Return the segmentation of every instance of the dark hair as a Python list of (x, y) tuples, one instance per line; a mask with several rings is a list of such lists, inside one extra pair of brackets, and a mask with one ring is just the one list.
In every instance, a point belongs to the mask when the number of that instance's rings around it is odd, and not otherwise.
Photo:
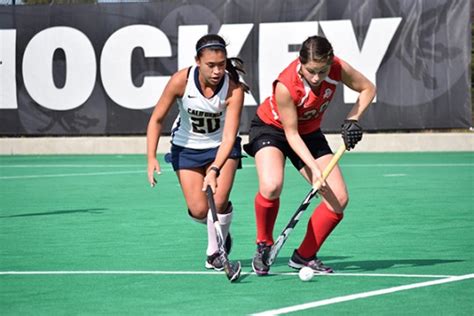
[(196, 53), (197, 57), (201, 57), (204, 50), (207, 49), (216, 50), (220, 50), (224, 52), (226, 56), (226, 69), (229, 74), (230, 79), (242, 86), (245, 92), (249, 92), (249, 87), (244, 83), (240, 81), (240, 73), (245, 75), (245, 71), (243, 65), (243, 61), (239, 58), (227, 58), (226, 43), (222, 37), (216, 34), (207, 34), (202, 37), (197, 41), (196, 46)]
[(303, 43), (299, 52), (299, 59), (302, 64), (305, 64), (311, 61), (324, 62), (332, 60), (334, 56), (332, 45), (330, 43), (326, 38), (319, 36), (313, 36), (307, 38)]

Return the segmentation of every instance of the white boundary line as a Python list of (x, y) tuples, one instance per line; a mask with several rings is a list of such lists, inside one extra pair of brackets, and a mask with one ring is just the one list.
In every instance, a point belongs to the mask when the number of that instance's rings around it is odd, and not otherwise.
[(128, 167), (126, 168), (134, 167), (141, 168), (145, 166), (145, 164), (89, 164), (16, 164), (12, 165), (4, 165), (0, 166), (0, 168), (115, 168), (115, 167), (119, 168)]
[(125, 174), (129, 174), (146, 173), (146, 170), (142, 170), (138, 171), (122, 171), (106, 172), (84, 173), (78, 173), (56, 174), (51, 174), (33, 175), (11, 176), (0, 176), (0, 180), (19, 179), (45, 178), (62, 177), (67, 177), (90, 176), (95, 176), (110, 175)]
[[(0, 271), (0, 275), (219, 275), (225, 272), (205, 271), (170, 271), (148, 270), (84, 270), (72, 271), (60, 270), (58, 271)], [(330, 274), (320, 274), (316, 277), (325, 276), (329, 276), (334, 277), (338, 276), (351, 277), (387, 277), (410, 278), (443, 278), (456, 277), (451, 275), (402, 274), (359, 273), (332, 273)], [(290, 276), (297, 275), (299, 272), (282, 272), (280, 273), (270, 273), (270, 275), (279, 275)], [(242, 272), (241, 275), (255, 275), (255, 272)]]
[(470, 167), (474, 166), (474, 163), (418, 163), (420, 164), (414, 163), (401, 163), (399, 164), (393, 163), (391, 164), (341, 164), (341, 168), (348, 167), (371, 167), (369, 168), (376, 167)]
[[(106, 165), (102, 164), (16, 164), (12, 165), (0, 165), (0, 168), (69, 168), (104, 168), (137, 167), (139, 168), (146, 167), (146, 164), (110, 164)], [(376, 164), (347, 164), (341, 163), (340, 166), (344, 168), (345, 167), (359, 167), (363, 168), (384, 167), (473, 167), (474, 163), (408, 163)], [(247, 163), (242, 166), (245, 167), (252, 167), (256, 165), (252, 163)], [(162, 169), (171, 169), (171, 167), (167, 168), (165, 164)]]
[(384, 289), (365, 292), (332, 298), (288, 307), (260, 312), (252, 315), (264, 316), (271, 315), (278, 315), (293, 312), (304, 310), (312, 308), (344, 302), (358, 299), (382, 295), (418, 288), (431, 286), (460, 281), (474, 278), (474, 274), (466, 274), (468, 275), (454, 276), (437, 280), (416, 283), (400, 286), (392, 287)]
[[(0, 180), (24, 179), (45, 178), (80, 176), (93, 176), (110, 175), (123, 174), (146, 173), (145, 165), (143, 165), (143, 171), (115, 171), (105, 172), (83, 173), (52, 174), (32, 175), (6, 176), (0, 176)], [(367, 168), (376, 167), (473, 167), (474, 164), (468, 163), (453, 164), (446, 163), (442, 164), (346, 164), (341, 165), (342, 168), (351, 167), (369, 167)], [(134, 165), (108, 165), (109, 166), (101, 165), (46, 165), (42, 164), (36, 165), (16, 165), (4, 166), (0, 165), (0, 168), (76, 168), (99, 167), (99, 168), (106, 167), (108, 168), (113, 167), (130, 167)], [(172, 171), (171, 167), (166, 166), (162, 166), (162, 171)], [(250, 168), (256, 166), (253, 164), (244, 164), (242, 168)], [(285, 167), (289, 168), (291, 167), (288, 163)], [(138, 169), (142, 165), (135, 165)]]

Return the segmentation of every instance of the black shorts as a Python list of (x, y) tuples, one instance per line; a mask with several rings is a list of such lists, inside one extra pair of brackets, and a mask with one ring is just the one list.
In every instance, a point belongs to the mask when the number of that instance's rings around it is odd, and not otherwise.
[[(305, 164), (297, 154), (293, 150), (290, 146), (282, 129), (265, 123), (256, 115), (254, 119), (252, 120), (249, 133), (249, 143), (244, 145), (243, 147), (246, 153), (253, 157), (262, 148), (270, 146), (278, 148), (282, 152), (284, 156), (289, 158), (293, 165), (299, 170), (303, 168)], [(315, 159), (328, 154), (333, 154), (324, 135), (319, 129), (311, 133), (305, 135), (301, 135), (302, 139)]]

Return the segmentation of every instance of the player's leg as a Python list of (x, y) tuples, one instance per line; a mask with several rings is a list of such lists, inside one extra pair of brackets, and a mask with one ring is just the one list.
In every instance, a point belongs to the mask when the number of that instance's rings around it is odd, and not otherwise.
[(256, 115), (252, 121), (249, 133), (249, 143), (243, 146), (244, 150), (251, 156), (255, 158), (257, 172), (259, 184), (259, 188), (254, 200), (257, 231), (256, 238), (257, 246), (257, 250), (252, 261), (252, 266), (257, 275), (266, 275), (269, 271), (268, 258), (273, 241), (273, 230), (279, 208), (280, 196), (282, 189), (285, 162), (287, 151), (291, 149), (288, 144), (283, 130), (266, 124)]
[[(348, 203), (348, 194), (346, 186), (341, 170), (338, 165), (336, 165), (326, 180), (326, 187), (318, 192), (323, 198), (323, 200), (331, 211), (337, 213), (343, 213), (344, 210)], [(334, 154), (328, 154), (323, 156), (316, 159), (318, 166), (321, 171), (324, 170), (331, 160)], [(305, 166), (299, 171), (303, 176), (309, 183), (312, 176), (309, 168)]]
[[(221, 169), (220, 174), (217, 180), (217, 188), (214, 197), (217, 209), (217, 215), (222, 231), (225, 242), (225, 249), (228, 255), (231, 249), (232, 241), (230, 234), (230, 228), (233, 216), (233, 206), (229, 199), (230, 194), (235, 176), (236, 171), (240, 163), (240, 158), (237, 159), (228, 159)], [(210, 213), (208, 215), (208, 228), (212, 223), (212, 217)], [(212, 252), (212, 241), (209, 242), (208, 252)], [(210, 232), (211, 234), (216, 232)]]
[(257, 152), (255, 156), (255, 160), (259, 185), (258, 192), (255, 198), (255, 207), (257, 227), (257, 243), (265, 243), (268, 245), (273, 245), (273, 230), (279, 207), (280, 195), (282, 190), (284, 174), (285, 157), (278, 147), (264, 147)]
[(208, 204), (205, 192), (202, 191), (202, 185), (204, 177), (204, 168), (194, 168), (192, 169), (180, 169), (176, 171), (181, 188), (189, 211), (190, 215), (195, 219), (199, 220), (207, 218), (208, 208)]
[[(193, 169), (182, 169), (177, 171), (178, 176), (188, 208), (191, 217), (197, 221), (207, 224), (208, 244), (206, 251), (207, 258), (205, 264), (206, 268), (218, 270), (222, 270), (223, 267), (218, 257), (218, 247), (216, 233), (210, 212), (208, 212), (208, 206), (205, 194), (201, 189), (204, 176), (205, 168), (197, 168)], [(228, 200), (235, 174), (239, 161), (230, 158), (222, 167), (221, 174), (218, 179), (218, 185), (215, 197), (216, 205), (218, 212), (218, 217), (225, 239), (225, 249), (229, 254), (232, 242), (228, 233), (233, 215), (232, 211), (233, 209), (232, 205)]]
[(259, 189), (254, 200), (257, 231), (256, 241), (257, 245), (257, 249), (252, 262), (253, 269), (257, 275), (264, 275), (268, 274), (270, 268), (267, 263), (267, 260), (271, 246), (274, 242), (273, 237), (273, 231), (279, 208), (280, 196), (282, 189), (284, 174), (285, 157), (280, 149), (272, 146), (268, 146), (260, 149), (255, 155), (255, 160), (259, 184)]
[(217, 185), (216, 192), (214, 195), (214, 197), (218, 213), (225, 213), (228, 205), (229, 198), (233, 184), (237, 168), (238, 168), (240, 161), (239, 159), (227, 159), (227, 160), (220, 170), (220, 174), (217, 180)]
[[(342, 219), (344, 209), (347, 204), (347, 192), (345, 184), (340, 168), (336, 165), (326, 180), (326, 186), (318, 192), (323, 198), (321, 203), (314, 210), (308, 222), (306, 234), (300, 246), (294, 252), (289, 264), (292, 268), (300, 268), (304, 265), (310, 265), (317, 272), (333, 272), (330, 268), (325, 267), (315, 256), (328, 236)], [(319, 130), (307, 135), (303, 136), (303, 140), (315, 159), (321, 172), (327, 167), (334, 156), (323, 133)], [(308, 182), (312, 183), (311, 179), (312, 177), (310, 169), (295, 155), (290, 154), (289, 157), (293, 164)]]
[[(332, 269), (324, 265), (321, 261), (317, 259), (316, 255), (326, 239), (343, 218), (343, 211), (347, 204), (348, 200), (348, 196), (346, 186), (340, 169), (337, 165), (326, 180), (326, 187), (319, 192), (323, 198), (321, 202), (314, 210), (309, 220), (305, 236), (301, 244), (294, 252), (289, 264), (293, 268), (300, 268), (304, 266), (309, 266), (318, 273), (331, 273)], [(317, 161), (320, 170), (324, 170), (333, 156), (331, 153), (318, 158)], [(309, 168), (304, 167), (300, 172), (310, 183), (311, 176)]]
[[(236, 170), (240, 167), (242, 154), (241, 143), (241, 138), (237, 136), (229, 157), (221, 168), (220, 175), (217, 179), (217, 186), (215, 195), (213, 196), (216, 206), (218, 219), (224, 239), (225, 239), (224, 248), (227, 254), (231, 253), (232, 239), (230, 233), (230, 227), (233, 215), (233, 206), (229, 199), (230, 194), (235, 176)], [(213, 242), (212, 234), (215, 234), (215, 230), (210, 230), (213, 220), (210, 212), (208, 215), (208, 232), (209, 236), (208, 253), (212, 252), (216, 245)], [(208, 161), (209, 165), (211, 164), (217, 154), (218, 148), (209, 151)]]
[(208, 238), (208, 245), (206, 251), (207, 257), (205, 263), (205, 267), (209, 269), (221, 270), (224, 268), (218, 258), (218, 247), (216, 234), (212, 219), (209, 223), (208, 213), (209, 208), (205, 192), (202, 191), (202, 185), (204, 177), (205, 168), (196, 168), (194, 169), (181, 169), (177, 171), (178, 178), (180, 182), (190, 215), (193, 219), (206, 225)]

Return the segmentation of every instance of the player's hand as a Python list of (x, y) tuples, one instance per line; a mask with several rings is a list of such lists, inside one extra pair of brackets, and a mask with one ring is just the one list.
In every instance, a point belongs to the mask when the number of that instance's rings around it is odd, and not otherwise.
[(219, 174), (216, 171), (209, 168), (204, 179), (203, 184), (202, 191), (206, 191), (207, 186), (210, 186), (212, 190), (213, 194), (215, 194), (217, 186), (217, 178)]
[(363, 131), (362, 127), (361, 126), (358, 122), (357, 120), (352, 120), (346, 119), (343, 124), (342, 127), (342, 131), (341, 133), (347, 150), (349, 151), (354, 148), (357, 143), (362, 139)]
[(147, 169), (148, 177), (148, 182), (149, 182), (151, 187), (153, 187), (155, 186), (157, 182), (154, 176), (155, 172), (159, 175), (160, 173), (161, 175), (161, 170), (160, 166), (158, 162), (155, 158), (148, 160), (148, 171)]
[(313, 166), (315, 167), (311, 167), (312, 183), (313, 188), (317, 188), (323, 190), (325, 189), (326, 183), (323, 179), (322, 174), (320, 170), (317, 166)]

